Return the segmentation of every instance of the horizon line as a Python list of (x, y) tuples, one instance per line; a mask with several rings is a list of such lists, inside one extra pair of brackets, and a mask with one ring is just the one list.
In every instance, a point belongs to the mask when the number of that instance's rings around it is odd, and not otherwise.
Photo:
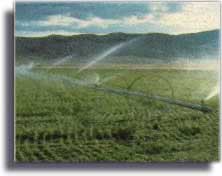
[(84, 35), (89, 35), (104, 36), (112, 34), (119, 34), (117, 33), (126, 34), (138, 35), (153, 34), (162, 34), (175, 36), (189, 34), (193, 34), (205, 32), (215, 31), (219, 31), (222, 29), (218, 28), (214, 28), (216, 29), (208, 30), (200, 31), (196, 32), (192, 32), (184, 33), (174, 34), (159, 32), (155, 32), (139, 33), (134, 33), (122, 32), (118, 32), (102, 33), (75, 33), (71, 34), (73, 33), (68, 34), (60, 33), (55, 33), (39, 35), (16, 35), (15, 33), (14, 37), (29, 38), (42, 38), (52, 36), (61, 36), (68, 37)]

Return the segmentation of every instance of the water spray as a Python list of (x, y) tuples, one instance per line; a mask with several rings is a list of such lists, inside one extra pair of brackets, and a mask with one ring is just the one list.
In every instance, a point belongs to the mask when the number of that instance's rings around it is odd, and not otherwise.
[[(33, 63), (27, 65), (23, 65), (16, 68), (16, 75), (21, 76), (25, 76), (33, 79), (40, 80), (62, 81), (63, 83), (67, 83), (72, 86), (80, 86), (92, 89), (98, 91), (117, 95), (133, 97), (140, 97), (146, 99), (158, 101), (187, 108), (200, 111), (206, 113), (214, 111), (209, 107), (205, 105), (203, 99), (201, 104), (195, 104), (175, 99), (174, 98), (164, 97), (156, 95), (148, 95), (143, 92), (133, 91), (130, 90), (134, 84), (136, 82), (142, 78), (142, 77), (137, 78), (133, 81), (131, 83), (126, 89), (118, 89), (107, 87), (100, 86), (104, 83), (114, 78), (116, 76), (107, 77), (101, 80), (99, 75), (96, 73), (87, 77), (84, 79), (74, 79), (69, 77), (58, 75), (46, 75), (42, 73), (36, 73), (32, 71)], [(140, 39), (140, 36), (132, 39), (118, 44), (113, 46), (101, 54), (96, 57), (78, 70), (77, 74), (101, 61), (117, 51), (123, 48), (128, 46), (136, 41)], [(72, 54), (69, 54), (67, 57), (61, 58), (52, 64), (52, 66), (57, 66), (62, 64), (72, 59)], [(218, 86), (216, 86), (204, 100), (208, 100), (218, 94)], [(172, 87), (169, 88), (173, 90)], [(172, 92), (172, 97), (174, 93)], [(69, 51), (68, 49), (69, 53), (72, 53)]]
[(205, 99), (206, 100), (208, 100), (212, 98), (218, 94), (219, 92), (219, 87), (217, 84), (211, 91)]
[(52, 64), (52, 66), (57, 66), (63, 64), (71, 59), (72, 59), (72, 55), (67, 55), (69, 56), (66, 56), (57, 60), (57, 61)]
[(33, 65), (32, 63), (26, 66), (21, 66), (17, 68), (16, 69), (16, 75), (21, 76), (26, 76), (33, 79), (40, 80), (63, 81), (61, 82), (66, 83), (72, 86), (80, 86), (102, 92), (118, 95), (122, 96), (137, 97), (143, 98), (149, 100), (153, 100), (162, 102), (187, 108), (200, 111), (206, 113), (214, 112), (213, 111), (210, 107), (206, 106), (202, 100), (201, 104), (196, 104), (183, 101), (166, 97), (164, 97), (156, 95), (149, 95), (142, 92), (135, 91), (131, 91), (128, 89), (116, 89), (108, 87), (104, 87), (100, 86), (101, 84), (102, 83), (113, 78), (114, 77), (107, 77), (109, 78), (103, 80), (99, 80), (97, 77), (95, 82), (90, 82), (86, 79), (87, 80), (82, 80), (74, 79), (69, 77), (58, 75), (54, 75), (48, 76), (42, 73), (36, 73), (32, 72)]
[(78, 73), (82, 72), (84, 70), (89, 69), (87, 68), (91, 67), (97, 63), (103, 60), (108, 56), (109, 56), (119, 50), (123, 48), (128, 46), (133, 43), (139, 39), (139, 37), (135, 38), (125, 42), (123, 42), (114, 46), (113, 46), (101, 54), (96, 57), (91, 61), (89, 62), (85, 65), (79, 69)]

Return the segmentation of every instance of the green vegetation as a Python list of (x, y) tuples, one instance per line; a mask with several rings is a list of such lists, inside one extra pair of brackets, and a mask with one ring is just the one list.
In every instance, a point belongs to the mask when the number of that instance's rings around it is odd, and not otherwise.
[(155, 70), (103, 69), (93, 69), (87, 70), (78, 75), (75, 69), (62, 68), (58, 69), (44, 69), (38, 68), (33, 71), (37, 73), (41, 72), (48, 75), (61, 75), (73, 78), (83, 78), (89, 75), (93, 76), (96, 72), (102, 81), (107, 77), (114, 76), (113, 78), (99, 86), (107, 87), (120, 88), (144, 92), (148, 94), (165, 96), (199, 104), (204, 103), (208, 106), (213, 108), (213, 113), (206, 113), (160, 102), (124, 96), (110, 94), (93, 90), (87, 87), (74, 85), (61, 79), (61, 80), (32, 79), (31, 77), (16, 77), (16, 161), (21, 162), (101, 162), (105, 161), (109, 162), (113, 161), (118, 162), (149, 162), (153, 161), (157, 162), (168, 161), (199, 161), (203, 162), (208, 161), (218, 160), (218, 133), (219, 123), (218, 96), (204, 102), (202, 101), (210, 92), (212, 87), (216, 85), (216, 73), (212, 71)]

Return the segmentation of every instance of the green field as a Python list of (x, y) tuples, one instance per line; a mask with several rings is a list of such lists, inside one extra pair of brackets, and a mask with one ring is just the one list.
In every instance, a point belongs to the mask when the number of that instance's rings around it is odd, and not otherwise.
[[(32, 71), (37, 75), (41, 73), (39, 77), (30, 75), (16, 77), (16, 116), (15, 120), (16, 128), (16, 161), (21, 162), (137, 162), (146, 162), (201, 161), (201, 162), (218, 160), (218, 142), (219, 122), (218, 95), (206, 101), (203, 101), (217, 83), (217, 73), (213, 71), (183, 70), (133, 69), (95, 69), (85, 70), (79, 75), (75, 69), (68, 68), (46, 69), (37, 68)], [(213, 112), (207, 113), (161, 102), (137, 97), (133, 97), (118, 95), (97, 91), (86, 86), (74, 85), (70, 79), (85, 79), (85, 81), (96, 80), (106, 80), (97, 86), (143, 92), (150, 95), (156, 95), (198, 104), (204, 104), (212, 108)], [(42, 78), (41, 75), (48, 75)]]

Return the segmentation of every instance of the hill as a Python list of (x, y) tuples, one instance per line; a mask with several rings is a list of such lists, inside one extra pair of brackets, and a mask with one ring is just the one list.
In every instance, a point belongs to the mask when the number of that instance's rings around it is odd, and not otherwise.
[(41, 58), (46, 61), (50, 61), (56, 59), (67, 56), (72, 56), (74, 62), (85, 62), (91, 58), (105, 52), (115, 46), (122, 43), (123, 46), (108, 56), (110, 57), (117, 58), (118, 62), (126, 63), (131, 62), (135, 62), (135, 59), (142, 58), (142, 62), (146, 62), (150, 60), (161, 60), (164, 62), (170, 62), (180, 58), (198, 59), (207, 58), (216, 58), (219, 54), (219, 37), (220, 33), (219, 30), (209, 31), (189, 34), (175, 35), (171, 35), (159, 33), (139, 34), (113, 33), (105, 35), (85, 34), (69, 36), (52, 35), (44, 37), (34, 37), (30, 38), (26, 37), (16, 37), (16, 50), (17, 60), (24, 59), (33, 60)]

